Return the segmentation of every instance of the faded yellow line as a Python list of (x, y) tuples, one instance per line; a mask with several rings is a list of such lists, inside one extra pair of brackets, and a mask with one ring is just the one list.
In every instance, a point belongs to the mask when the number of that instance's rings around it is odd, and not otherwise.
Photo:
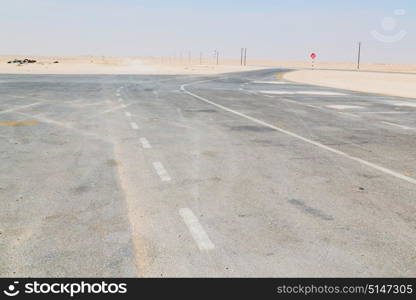
[(1, 125), (6, 126), (13, 126), (30, 125), (35, 125), (39, 124), (39, 122), (35, 120), (31, 120), (29, 121), (0, 121), (0, 127)]

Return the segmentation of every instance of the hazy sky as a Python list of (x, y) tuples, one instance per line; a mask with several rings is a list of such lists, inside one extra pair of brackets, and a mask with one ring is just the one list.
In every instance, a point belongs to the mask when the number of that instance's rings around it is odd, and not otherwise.
[(187, 55), (190, 50), (195, 57), (201, 51), (206, 55), (211, 55), (216, 48), (224, 57), (238, 59), (241, 47), (248, 47), (248, 58), (284, 60), (304, 60), (311, 51), (317, 52), (321, 61), (355, 61), (357, 42), (362, 40), (363, 46), (362, 57), (365, 62), (416, 62), (416, 0), (410, 0), (259, 0), (208, 0), (204, 1), (176, 0), (165, 1), (157, 0), (148, 1), (136, 0), (0, 0), (0, 32), (3, 39), (0, 45), (0, 54), (89, 55), (163, 56)]

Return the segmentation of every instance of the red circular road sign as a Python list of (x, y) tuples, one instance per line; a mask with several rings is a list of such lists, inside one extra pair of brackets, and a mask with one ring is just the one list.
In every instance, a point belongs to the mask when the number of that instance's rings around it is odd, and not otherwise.
[(315, 53), (311, 53), (310, 56), (313, 60), (314, 59), (317, 57), (317, 54)]

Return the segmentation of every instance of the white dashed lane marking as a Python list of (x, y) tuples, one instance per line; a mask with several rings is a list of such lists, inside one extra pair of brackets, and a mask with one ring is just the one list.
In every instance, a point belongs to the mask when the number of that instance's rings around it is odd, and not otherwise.
[(362, 109), (364, 108), (360, 106), (350, 105), (327, 105), (326, 107), (340, 110), (351, 109)]
[(410, 107), (416, 107), (416, 103), (412, 103), (397, 101), (391, 101), (389, 102), (385, 102), (386, 104), (395, 106)]
[(260, 84), (276, 84), (289, 85), (294, 83), (292, 83), (280, 81), (253, 81), (253, 83)]
[(143, 137), (139, 139), (140, 143), (141, 143), (143, 148), (148, 149), (152, 148), (151, 144), (149, 142), (146, 138)]
[(137, 124), (135, 122), (131, 122), (130, 124), (133, 129), (137, 130), (139, 128)]
[(183, 208), (178, 211), (186, 225), (198, 247), (202, 251), (206, 251), (215, 249), (214, 245), (205, 231), (200, 223), (198, 219), (192, 211), (191, 209), (187, 208)]
[(130, 112), (125, 112), (126, 117), (130, 117), (129, 118), (132, 116)]
[(164, 167), (161, 162), (153, 162), (153, 166), (156, 172), (162, 181), (171, 181), (171, 178), (168, 173)]
[(287, 95), (293, 94), (310, 95), (333, 96), (338, 96), (347, 95), (343, 93), (324, 91), (290, 91), (276, 90), (272, 90), (270, 91), (260, 91), (260, 93), (268, 94)]

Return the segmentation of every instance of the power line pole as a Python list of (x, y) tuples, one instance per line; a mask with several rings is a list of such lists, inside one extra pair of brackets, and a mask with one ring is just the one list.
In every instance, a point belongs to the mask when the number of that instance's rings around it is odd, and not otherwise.
[(361, 53), (361, 42), (359, 42), (358, 45), (358, 55), (357, 68), (359, 71), (360, 67)]
[(247, 48), (244, 48), (244, 66), (248, 65), (247, 64)]
[(216, 63), (218, 66), (219, 62), (219, 53), (220, 52), (216, 51)]
[(241, 47), (240, 56), (240, 66), (244, 65), (243, 64), (243, 53), (244, 49), (242, 48)]

